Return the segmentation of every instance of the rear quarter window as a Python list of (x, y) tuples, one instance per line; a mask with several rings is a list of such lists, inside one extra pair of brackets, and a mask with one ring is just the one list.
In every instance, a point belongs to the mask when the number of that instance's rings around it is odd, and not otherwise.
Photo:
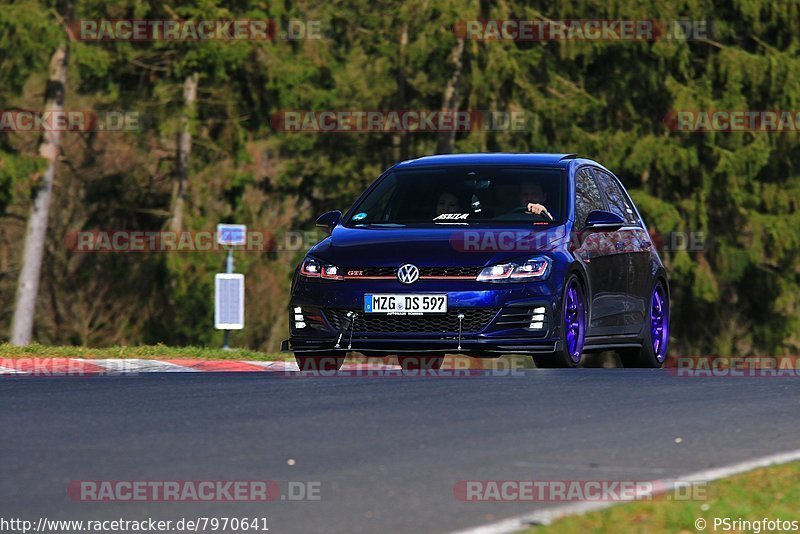
[(575, 223), (578, 228), (582, 228), (585, 226), (586, 218), (591, 211), (604, 209), (600, 191), (589, 168), (583, 168), (576, 173), (575, 208)]
[(627, 194), (617, 181), (615, 177), (604, 171), (598, 169), (594, 169), (601, 191), (610, 211), (618, 215), (630, 225), (641, 226), (632, 202)]

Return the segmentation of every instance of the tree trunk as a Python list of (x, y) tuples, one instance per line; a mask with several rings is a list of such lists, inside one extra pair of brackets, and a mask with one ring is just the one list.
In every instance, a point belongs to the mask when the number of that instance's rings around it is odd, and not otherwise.
[[(465, 39), (458, 39), (457, 43), (452, 52), (451, 59), (455, 69), (445, 88), (443, 96), (441, 112), (454, 112), (458, 111), (459, 89), (461, 76), (463, 69), (465, 46)], [(438, 136), (437, 149), (436, 154), (448, 154), (453, 152), (456, 132), (454, 128), (450, 130), (440, 132)]]
[[(406, 82), (406, 52), (409, 37), (408, 32), (408, 22), (404, 22), (401, 28), (400, 36), (398, 64), (397, 84), (398, 88), (397, 99), (397, 110), (407, 111)], [(396, 135), (398, 136), (395, 144), (399, 147), (399, 160), (402, 161), (409, 159), (409, 148), (408, 131), (402, 130)]]
[(181, 117), (181, 129), (178, 140), (177, 149), (176, 179), (173, 191), (173, 203), (170, 228), (173, 232), (180, 232), (183, 227), (183, 216), (186, 190), (188, 181), (188, 165), (192, 147), (191, 124), (195, 117), (195, 104), (198, 85), (198, 73), (194, 72), (185, 79), (183, 89), (183, 113)]
[[(32, 205), (27, 225), (22, 262), (19, 278), (12, 327), (11, 343), (17, 347), (31, 344), (42, 261), (44, 252), (49, 213), (59, 148), (60, 131), (54, 130), (43, 132), (38, 149), (39, 156), (47, 159), (49, 163), (41, 182), (35, 187)], [(63, 110), (68, 60), (67, 44), (60, 46), (53, 54), (50, 61), (48, 82), (45, 93), (45, 111), (59, 112)]]

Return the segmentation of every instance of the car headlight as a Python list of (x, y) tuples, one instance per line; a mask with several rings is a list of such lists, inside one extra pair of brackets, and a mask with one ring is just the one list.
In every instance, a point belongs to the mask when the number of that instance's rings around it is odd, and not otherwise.
[(484, 268), (477, 277), (477, 281), (494, 282), (522, 282), (534, 280), (542, 280), (546, 278), (549, 273), (550, 265), (550, 259), (546, 257), (542, 256), (519, 261), (514, 261), (506, 263), (494, 265)]
[(341, 274), (341, 269), (334, 265), (325, 263), (311, 257), (306, 257), (301, 264), (300, 269), (300, 274), (307, 278), (319, 278), (329, 280), (343, 280), (343, 276)]

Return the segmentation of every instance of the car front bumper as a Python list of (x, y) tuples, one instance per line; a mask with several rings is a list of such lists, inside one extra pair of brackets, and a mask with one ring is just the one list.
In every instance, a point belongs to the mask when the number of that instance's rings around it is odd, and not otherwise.
[[(471, 281), (442, 281), (418, 282), (413, 288), (390, 281), (377, 283), (368, 281), (322, 282), (299, 281), (294, 286), (289, 308), (290, 336), (282, 345), (282, 350), (305, 353), (333, 350), (353, 351), (375, 356), (411, 352), (459, 353), (478, 356), (495, 356), (505, 353), (549, 353), (559, 350), (558, 313), (562, 289), (552, 277), (548, 281), (520, 284), (490, 284)], [(369, 314), (364, 312), (364, 295), (375, 292), (396, 293), (446, 293), (448, 297), (448, 314), (407, 315)], [(533, 329), (534, 316), (543, 312), (546, 318)], [(460, 320), (455, 318), (461, 314), (465, 316)]]
[(462, 338), (459, 349), (458, 340), (448, 339), (365, 339), (355, 338), (351, 341), (343, 340), (336, 349), (337, 339), (324, 340), (288, 339), (281, 343), (281, 352), (310, 353), (317, 353), (322, 351), (337, 350), (360, 352), (365, 355), (384, 356), (390, 354), (415, 353), (415, 354), (426, 353), (463, 354), (469, 356), (499, 356), (503, 354), (548, 354), (558, 350), (560, 341), (556, 339), (538, 339), (534, 341), (517, 339), (486, 339)]
[(358, 335), (351, 340), (346, 336), (340, 341), (335, 338), (322, 339), (292, 338), (282, 341), (281, 352), (316, 353), (323, 351), (336, 350), (360, 352), (368, 356), (372, 355), (381, 356), (390, 354), (419, 353), (465, 354), (471, 356), (498, 356), (502, 354), (534, 354), (551, 353), (559, 349), (560, 339), (552, 338), (529, 339), (513, 338), (488, 338), (480, 336), (463, 336), (459, 342), (458, 338), (447, 337), (443, 338), (384, 338), (372, 339)]

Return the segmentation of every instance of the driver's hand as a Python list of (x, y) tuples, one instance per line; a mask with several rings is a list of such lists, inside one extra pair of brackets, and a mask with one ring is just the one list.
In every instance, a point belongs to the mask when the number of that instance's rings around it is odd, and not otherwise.
[(545, 207), (544, 205), (536, 203), (529, 203), (527, 206), (527, 211), (534, 214), (539, 215), (543, 214), (552, 220), (554, 220), (552, 216)]

